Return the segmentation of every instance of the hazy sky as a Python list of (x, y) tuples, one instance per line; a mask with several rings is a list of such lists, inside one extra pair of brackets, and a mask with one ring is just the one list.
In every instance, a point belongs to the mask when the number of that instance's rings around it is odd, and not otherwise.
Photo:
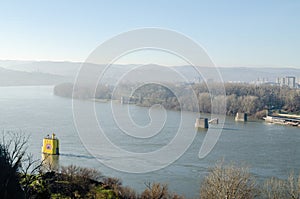
[(49, 60), (84, 61), (91, 51), (107, 39), (119, 33), (142, 27), (157, 27), (171, 29), (187, 35), (203, 46), (214, 61), (220, 66), (300, 66), (300, 0), (283, 1), (270, 0), (236, 1), (169, 1), (164, 0), (158, 1), (96, 1), (62, 0), (42, 1), (38, 0), (14, 1), (0, 1), (0, 59), (33, 60)]

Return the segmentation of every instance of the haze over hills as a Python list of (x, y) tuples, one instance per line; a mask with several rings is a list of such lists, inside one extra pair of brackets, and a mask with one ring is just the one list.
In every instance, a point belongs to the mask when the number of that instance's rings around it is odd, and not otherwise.
[[(63, 62), (41, 61), (12, 61), (0, 60), (0, 83), (1, 86), (14, 85), (51, 85), (63, 82), (73, 82), (82, 64), (78, 62)], [(262, 80), (263, 79), (275, 82), (277, 77), (294, 76), (299, 80), (300, 74), (300, 69), (294, 68), (274, 68), (260, 67), (262, 68), (254, 67), (219, 67), (220, 74), (225, 82), (250, 82), (257, 81), (258, 78)], [(114, 82), (123, 74), (138, 65), (113, 65), (106, 74), (106, 81), (109, 83)], [(186, 76), (190, 81), (199, 80), (199, 75), (192, 66), (175, 66), (171, 68)], [(201, 73), (206, 74), (205, 79), (213, 79), (216, 75), (215, 70), (208, 67), (201, 67)], [(159, 65), (149, 64), (140, 69), (139, 74), (146, 75), (148, 69), (155, 70), (160, 67)], [(96, 67), (104, 67), (104, 65), (98, 65), (90, 64), (91, 68)], [(162, 72), (160, 78), (164, 78), (167, 73)]]
[(80, 67), (82, 63), (74, 62), (61, 62), (41, 61), (0, 61), (0, 67), (1, 67), (12, 70), (30, 72), (38, 72), (51, 74), (64, 76), (67, 77), (72, 77), (76, 75), (77, 71)]
[(66, 78), (62, 76), (49, 74), (45, 73), (35, 72), (30, 72), (16, 71), (7, 69), (0, 67), (0, 86), (15, 86), (36, 85), (53, 85), (61, 83), (66, 81)]

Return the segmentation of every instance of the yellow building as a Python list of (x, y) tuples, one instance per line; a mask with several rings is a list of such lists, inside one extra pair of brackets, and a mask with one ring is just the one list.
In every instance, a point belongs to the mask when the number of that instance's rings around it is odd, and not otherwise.
[(49, 135), (45, 138), (43, 140), (42, 153), (53, 155), (59, 155), (59, 140), (56, 138), (54, 132), (50, 138)]

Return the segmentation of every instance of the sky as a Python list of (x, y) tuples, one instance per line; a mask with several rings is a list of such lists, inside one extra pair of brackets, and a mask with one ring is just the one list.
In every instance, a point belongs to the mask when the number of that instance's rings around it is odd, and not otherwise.
[(59, 0), (45, 1), (35, 0), (20, 1), (12, 0), (0, 1), (0, 60), (39, 60), (83, 62), (93, 50), (103, 42), (121, 33), (139, 28), (150, 27), (164, 28), (176, 31), (189, 37), (201, 45), (216, 64), (221, 67), (300, 67), (300, 1), (296, 0), (268, 0), (236, 1), (232, 0), (190, 1), (169, 1), (163, 0), (141, 1), (125, 1)]

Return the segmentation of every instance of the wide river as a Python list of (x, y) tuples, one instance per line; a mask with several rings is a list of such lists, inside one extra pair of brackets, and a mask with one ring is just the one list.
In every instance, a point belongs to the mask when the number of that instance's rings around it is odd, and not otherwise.
[[(17, 132), (21, 131), (30, 135), (28, 152), (32, 153), (37, 158), (41, 158), (41, 150), (42, 140), (45, 135), (55, 132), (60, 140), (60, 148), (59, 165), (66, 165), (73, 164), (81, 166), (96, 168), (107, 176), (113, 176), (121, 178), (124, 185), (129, 185), (138, 191), (145, 190), (145, 182), (154, 182), (167, 183), (170, 190), (191, 198), (198, 197), (201, 181), (211, 167), (218, 161), (224, 159), (225, 162), (232, 162), (249, 166), (251, 172), (260, 180), (273, 176), (285, 179), (291, 170), (299, 173), (300, 163), (300, 128), (268, 124), (261, 121), (242, 123), (235, 122), (232, 117), (227, 117), (222, 133), (214, 149), (203, 159), (198, 158), (199, 150), (206, 132), (198, 132), (190, 147), (178, 160), (165, 168), (153, 172), (138, 174), (126, 173), (109, 168), (103, 164), (87, 152), (80, 139), (74, 124), (72, 109), (72, 100), (54, 96), (52, 86), (27, 86), (25, 87), (0, 87), (0, 128), (2, 132), (12, 131)], [(145, 142), (135, 142), (123, 135), (118, 136), (119, 129), (110, 115), (102, 117), (102, 125), (108, 132), (108, 136), (117, 145), (128, 150), (139, 152), (152, 151), (165, 145), (177, 130), (179, 124), (180, 112), (172, 111), (167, 111), (167, 120), (164, 127), (159, 135)], [(148, 109), (131, 105), (131, 115), (140, 126), (149, 123)], [(183, 112), (184, 116), (191, 119), (187, 123), (181, 125), (186, 126), (186, 131), (192, 131), (197, 113)], [(110, 103), (95, 103), (97, 115), (105, 114), (110, 107)], [(82, 101), (82, 103), (94, 103), (87, 101)], [(161, 110), (155, 110), (157, 114)], [(122, 108), (121, 104), (116, 106)], [(122, 164), (122, 158), (119, 163)]]

